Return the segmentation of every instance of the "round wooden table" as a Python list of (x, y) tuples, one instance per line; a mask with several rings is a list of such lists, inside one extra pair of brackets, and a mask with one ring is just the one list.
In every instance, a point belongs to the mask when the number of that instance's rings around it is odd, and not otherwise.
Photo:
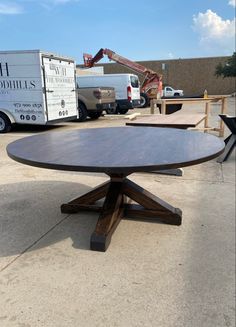
[[(27, 137), (13, 142), (7, 146), (7, 153), (13, 159), (24, 164), (44, 168), (71, 171), (94, 172), (103, 172), (109, 176), (110, 180), (69, 202), (61, 205), (61, 212), (66, 213), (75, 213), (81, 210), (90, 210), (100, 212), (95, 230), (91, 236), (90, 244), (91, 250), (105, 251), (110, 243), (111, 237), (121, 218), (127, 217), (138, 219), (156, 219), (164, 223), (176, 225), (181, 225), (182, 214), (181, 210), (170, 205), (128, 179), (127, 176), (135, 172), (143, 172), (176, 168), (198, 164), (213, 159), (222, 153), (224, 149), (224, 142), (212, 135), (196, 132), (177, 129), (144, 127), (114, 127), (110, 128), (103, 128), (76, 130), (65, 132), (53, 132)], [(96, 205), (96, 201), (105, 197), (103, 206)], [(136, 202), (136, 204), (127, 203), (127, 197)]]

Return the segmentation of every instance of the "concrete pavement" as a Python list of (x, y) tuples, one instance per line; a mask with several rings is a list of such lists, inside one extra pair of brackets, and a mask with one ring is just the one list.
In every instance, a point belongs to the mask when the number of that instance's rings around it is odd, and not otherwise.
[[(172, 327), (230, 327), (235, 325), (235, 165), (235, 153), (222, 165), (213, 160), (199, 165), (185, 168), (183, 177), (139, 173), (131, 175), (131, 179), (150, 191), (183, 211), (183, 222), (181, 226), (175, 226), (138, 221), (122, 220), (114, 234), (108, 250), (104, 253), (89, 251), (89, 240), (96, 223), (97, 214), (83, 212), (71, 215), (60, 213), (60, 204), (106, 180), (106, 176), (102, 174), (79, 173), (48, 170), (22, 165), (8, 158), (5, 149), (8, 143), (25, 136), (43, 132), (45, 128), (24, 128), (18, 127), (12, 133), (0, 135), (0, 282), (0, 327), (68, 327), (106, 326), (111, 327), (145, 326)], [(46, 129), (54, 133), (61, 130), (77, 128), (89, 128), (105, 126), (123, 126), (127, 120), (102, 118), (96, 121), (81, 123), (70, 123)], [(229, 114), (233, 114), (235, 102), (231, 97), (228, 101)], [(217, 106), (210, 119), (217, 121)], [(183, 108), (183, 110), (195, 110), (195, 108)]]

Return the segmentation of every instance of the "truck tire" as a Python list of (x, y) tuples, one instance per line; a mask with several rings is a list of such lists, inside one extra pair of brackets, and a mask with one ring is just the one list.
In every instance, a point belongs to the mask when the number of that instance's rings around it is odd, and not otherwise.
[(92, 119), (94, 120), (97, 119), (101, 116), (102, 112), (88, 112), (88, 116)]
[(138, 107), (145, 108), (149, 106), (149, 100), (148, 96), (144, 93), (140, 93), (140, 106)]
[(178, 93), (174, 93), (174, 96), (180, 96), (180, 94)]
[(6, 133), (10, 131), (12, 126), (10, 119), (5, 114), (0, 112), (0, 133)]
[(79, 102), (78, 105), (79, 116), (78, 121), (81, 122), (85, 121), (87, 117), (88, 114), (86, 106), (81, 102)]
[(127, 113), (129, 110), (130, 109), (124, 109), (118, 108), (118, 112), (119, 114), (123, 114), (123, 115)]
[(118, 112), (117, 108), (118, 109), (117, 107), (112, 107), (114, 108), (110, 108), (106, 109), (106, 113), (109, 114), (117, 114)]

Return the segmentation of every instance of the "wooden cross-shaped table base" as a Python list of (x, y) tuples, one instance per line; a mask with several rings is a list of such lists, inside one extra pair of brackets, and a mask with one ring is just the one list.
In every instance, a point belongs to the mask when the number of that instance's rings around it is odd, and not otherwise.
[[(95, 230), (91, 235), (90, 244), (90, 249), (92, 250), (105, 252), (110, 243), (112, 235), (119, 223), (121, 219), (125, 218), (144, 219), (154, 219), (163, 223), (175, 225), (181, 225), (182, 213), (180, 209), (172, 207), (171, 205), (162, 200), (128, 179), (123, 175), (110, 175), (110, 181), (104, 183), (93, 189), (89, 192), (73, 200), (66, 204), (62, 204), (61, 209), (61, 213), (74, 213), (85, 210), (98, 212), (100, 213)], [(104, 204), (100, 206), (95, 202), (105, 197)], [(137, 204), (128, 203), (127, 198), (134, 200)]]
[(230, 155), (235, 147), (236, 145), (236, 118), (235, 116), (233, 117), (225, 115), (219, 115), (231, 132), (231, 133), (224, 141), (226, 145), (223, 153), (217, 160), (218, 163), (222, 163), (227, 160)]

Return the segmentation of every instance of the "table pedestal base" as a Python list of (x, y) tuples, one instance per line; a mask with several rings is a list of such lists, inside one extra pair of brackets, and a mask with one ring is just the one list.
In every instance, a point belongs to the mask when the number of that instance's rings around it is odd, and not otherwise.
[[(180, 209), (172, 207), (171, 205), (162, 200), (128, 179), (124, 176), (116, 176), (112, 175), (110, 181), (104, 183), (93, 189), (89, 192), (73, 200), (66, 204), (62, 204), (61, 209), (61, 213), (75, 213), (84, 210), (100, 212), (95, 231), (91, 234), (90, 245), (91, 250), (100, 251), (106, 251), (110, 243), (112, 235), (119, 223), (121, 219), (131, 218), (136, 219), (145, 219), (152, 220), (154, 219), (163, 223), (175, 225), (181, 225), (182, 213)], [(104, 204), (100, 206), (95, 202), (105, 197)], [(127, 201), (127, 197), (132, 200), (139, 204), (132, 204)]]

